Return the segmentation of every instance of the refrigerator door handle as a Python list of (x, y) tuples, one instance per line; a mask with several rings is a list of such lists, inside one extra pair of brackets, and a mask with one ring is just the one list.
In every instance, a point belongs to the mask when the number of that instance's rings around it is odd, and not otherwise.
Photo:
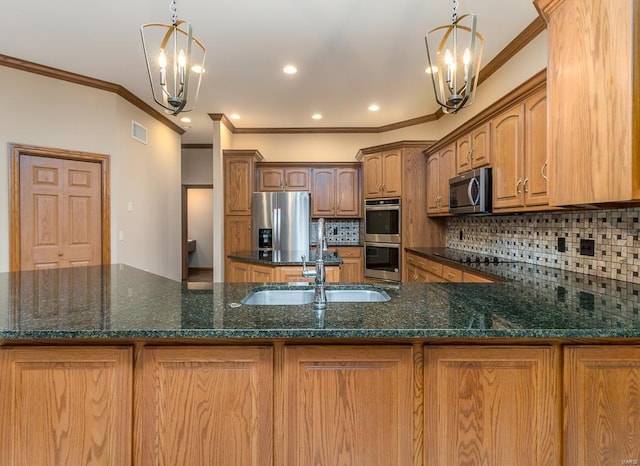
[(281, 236), (280, 232), (281, 224), (281, 209), (276, 207), (273, 211), (273, 246), (274, 250), (280, 250), (280, 242)]

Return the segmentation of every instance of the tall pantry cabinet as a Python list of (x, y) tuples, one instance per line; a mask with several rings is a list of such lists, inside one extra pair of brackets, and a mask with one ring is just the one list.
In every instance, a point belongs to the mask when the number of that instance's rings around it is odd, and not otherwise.
[(254, 181), (255, 163), (263, 159), (262, 155), (257, 150), (223, 150), (224, 178), (224, 246), (225, 268), (225, 281), (231, 281), (230, 260), (226, 257), (230, 253), (236, 251), (248, 251), (252, 249), (252, 233), (251, 229), (252, 219), (251, 205), (254, 188)]

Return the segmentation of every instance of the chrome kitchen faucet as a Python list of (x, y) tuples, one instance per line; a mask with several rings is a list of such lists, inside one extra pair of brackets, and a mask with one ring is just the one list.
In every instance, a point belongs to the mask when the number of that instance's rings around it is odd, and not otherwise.
[(317, 224), (318, 229), (317, 232), (316, 258), (314, 271), (309, 271), (306, 267), (306, 259), (305, 255), (302, 255), (302, 276), (305, 278), (315, 278), (315, 286), (313, 304), (316, 309), (325, 309), (327, 301), (326, 299), (325, 284), (326, 277), (325, 268), (323, 257), (323, 246), (325, 243), (325, 222), (324, 218), (319, 218)]

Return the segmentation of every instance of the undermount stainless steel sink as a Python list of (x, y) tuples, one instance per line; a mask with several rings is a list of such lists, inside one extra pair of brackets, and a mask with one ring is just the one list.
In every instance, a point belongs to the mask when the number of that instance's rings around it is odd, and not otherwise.
[[(313, 303), (314, 289), (310, 288), (290, 289), (263, 289), (250, 292), (240, 302), (246, 305), (301, 305)], [(372, 287), (364, 288), (326, 288), (326, 294), (327, 302), (384, 302), (390, 300), (390, 296), (384, 291), (378, 288)]]

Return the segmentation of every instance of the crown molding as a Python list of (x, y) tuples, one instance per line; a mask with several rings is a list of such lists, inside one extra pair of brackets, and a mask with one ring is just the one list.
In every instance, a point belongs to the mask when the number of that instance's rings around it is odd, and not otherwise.
[(40, 75), (106, 91), (114, 93), (126, 100), (180, 135), (184, 134), (185, 130), (170, 120), (162, 113), (156, 110), (122, 86), (117, 84), (74, 73), (40, 64), (5, 55), (0, 54), (0, 65)]

